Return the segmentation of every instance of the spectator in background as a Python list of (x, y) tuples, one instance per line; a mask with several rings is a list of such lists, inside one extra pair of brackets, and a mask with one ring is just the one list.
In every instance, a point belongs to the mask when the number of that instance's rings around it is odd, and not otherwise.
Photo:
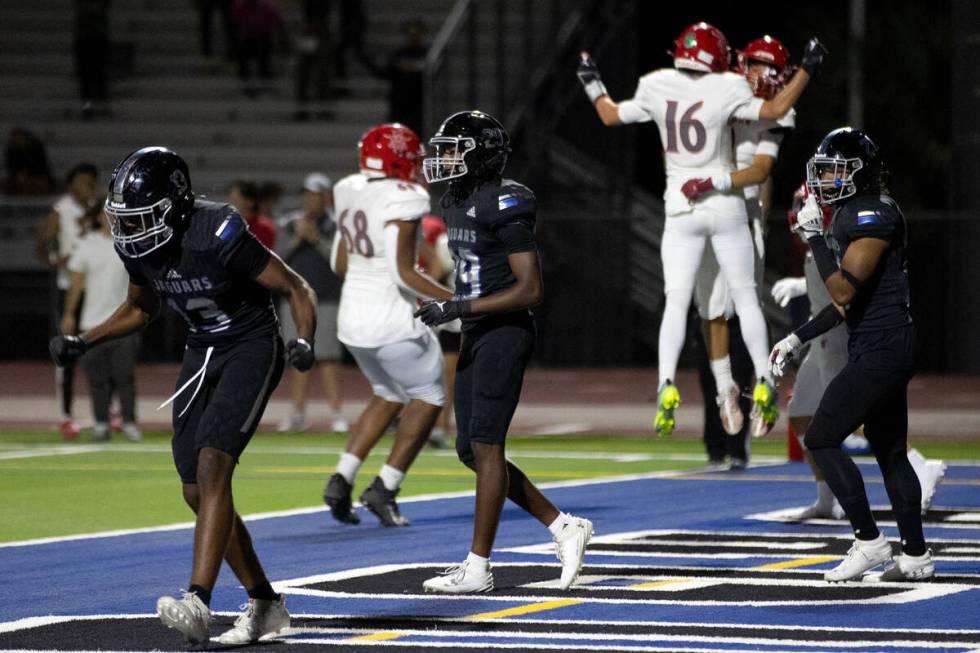
[(236, 61), (237, 55), (235, 25), (232, 16), (232, 0), (195, 0), (199, 14), (199, 22), (201, 54), (206, 57), (211, 57), (213, 53), (212, 34), (212, 21), (215, 10), (219, 13), (225, 41), (225, 57), (227, 61), (232, 62)]
[(284, 190), (280, 184), (272, 181), (261, 182), (257, 187), (257, 212), (271, 219), (275, 223), (276, 215)]
[[(315, 353), (327, 402), (331, 411), (330, 430), (336, 432), (347, 432), (350, 426), (342, 414), (338, 375), (342, 349), (337, 338), (337, 317), (341, 283), (330, 267), (331, 250), (337, 226), (333, 216), (332, 184), (327, 176), (314, 172), (306, 176), (303, 185), (303, 208), (286, 218), (283, 226), (291, 237), (281, 253), (283, 260), (310, 284), (318, 297), (318, 311)], [(291, 374), (293, 411), (280, 427), (280, 432), (300, 432), (307, 429), (306, 407), (310, 373), (293, 370)], [(288, 311), (280, 310), (284, 339), (293, 338), (296, 330)]]
[[(65, 294), (71, 284), (66, 266), (81, 234), (80, 219), (96, 199), (97, 169), (92, 163), (80, 163), (72, 168), (67, 175), (68, 192), (57, 200), (52, 210), (46, 217), (41, 227), (36, 245), (36, 253), (39, 259), (55, 272), (56, 292), (52, 293), (52, 315), (53, 329), (56, 333), (60, 327), (61, 316), (64, 312)], [(78, 436), (79, 428), (72, 416), (74, 365), (70, 364), (56, 369), (57, 391), (59, 395), (61, 412), (60, 430), (64, 439), (73, 439)]]
[(346, 53), (348, 49), (352, 49), (353, 53), (369, 72), (376, 73), (378, 68), (365, 51), (364, 39), (367, 28), (367, 19), (362, 0), (341, 0), (340, 9), (339, 43), (336, 52), (336, 72), (339, 79), (347, 79), (347, 64)]
[(251, 97), (258, 95), (262, 89), (252, 84), (252, 61), (257, 64), (259, 75), (265, 83), (272, 79), (272, 54), (276, 39), (284, 37), (284, 22), (278, 3), (273, 0), (234, 0), (232, 8), (232, 17), (235, 25), (236, 41), (240, 76), (245, 94)]
[[(74, 335), (81, 331), (86, 331), (103, 322), (126, 300), (129, 278), (127, 271), (115, 251), (109, 225), (103, 210), (104, 198), (100, 198), (84, 214), (81, 220), (84, 231), (68, 261), (67, 268), (70, 274), (70, 286), (66, 294), (64, 310), (61, 320), (61, 332), (65, 335)], [(138, 332), (116, 340), (104, 342), (89, 349), (80, 360), (89, 380), (94, 421), (92, 441), (104, 441), (109, 439), (109, 411), (112, 394), (116, 394), (121, 408), (123, 433), (129, 441), (141, 441), (141, 433), (135, 417), (135, 385), (134, 372), (140, 339)], [(80, 312), (80, 319), (76, 318), (83, 293), (86, 298)]]
[(303, 23), (300, 36), (295, 39), (296, 63), (296, 86), (295, 97), (297, 104), (295, 118), (301, 120), (309, 118), (309, 111), (306, 105), (312, 100), (318, 102), (328, 99), (331, 93), (330, 84), (330, 60), (331, 45), (329, 23), (330, 0), (303, 0)]
[(81, 99), (83, 103), (82, 112), (83, 117), (91, 117), (94, 109), (93, 103), (105, 102), (108, 98), (107, 86), (109, 49), (109, 8), (110, 0), (75, 0), (74, 49), (76, 72), (79, 82)]
[(391, 53), (381, 73), (390, 83), (388, 96), (389, 104), (389, 121), (402, 123), (419, 133), (423, 132), (423, 76), (427, 51), (425, 40), (427, 32), (425, 24), (419, 20), (409, 20), (402, 25), (405, 41), (401, 47)]
[(276, 241), (276, 234), (275, 225), (269, 217), (261, 213), (259, 209), (259, 188), (255, 183), (246, 181), (236, 180), (228, 188), (228, 202), (237, 209), (248, 225), (251, 231), (260, 242), (269, 249), (273, 249)]
[(54, 184), (45, 148), (40, 139), (28, 130), (18, 127), (11, 130), (5, 150), (5, 161), (8, 174), (6, 192), (11, 195), (41, 195), (53, 192)]

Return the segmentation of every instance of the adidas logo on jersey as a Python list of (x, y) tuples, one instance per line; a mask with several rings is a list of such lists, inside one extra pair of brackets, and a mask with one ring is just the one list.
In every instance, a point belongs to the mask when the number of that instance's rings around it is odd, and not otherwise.
[(466, 215), (473, 218), (477, 217), (476, 216), (476, 211), (475, 206), (472, 206), (467, 210)]
[(181, 275), (174, 269), (170, 269), (167, 273), (166, 278), (169, 279), (180, 279)]

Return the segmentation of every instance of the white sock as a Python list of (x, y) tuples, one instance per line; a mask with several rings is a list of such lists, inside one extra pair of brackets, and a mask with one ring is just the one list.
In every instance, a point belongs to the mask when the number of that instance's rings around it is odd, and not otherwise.
[(479, 572), (486, 572), (489, 567), (489, 558), (487, 557), (480, 556), (472, 552), (470, 552), (467, 557), (466, 562), (470, 567)]
[(717, 391), (720, 393), (729, 387), (734, 384), (731, 367), (731, 361), (729, 356), (710, 360), (710, 367), (716, 383)]
[(821, 480), (816, 482), (817, 488), (817, 505), (829, 509), (833, 504), (836, 498), (826, 482), (826, 481)]
[(357, 473), (363, 461), (354, 455), (346, 452), (341, 454), (336, 468), (336, 472), (342, 475), (349, 484), (353, 484)]
[(547, 527), (553, 536), (557, 536), (570, 521), (570, 515), (559, 511), (558, 517)]
[(387, 464), (384, 464), (381, 469), (378, 476), (382, 481), (386, 489), (393, 492), (399, 489), (400, 485), (405, 477), (405, 473)]

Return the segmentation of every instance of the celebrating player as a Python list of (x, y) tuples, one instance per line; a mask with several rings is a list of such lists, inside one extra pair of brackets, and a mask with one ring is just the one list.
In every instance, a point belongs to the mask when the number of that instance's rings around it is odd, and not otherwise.
[(274, 592), (254, 550), (249, 533), (233, 505), (231, 480), (235, 467), (257, 426), (268, 400), (283, 372), (284, 350), (271, 292), (286, 298), (301, 337), (290, 341), (284, 351), (292, 366), (303, 371), (312, 366), (317, 298), (306, 282), (257, 241), (238, 212), (229, 205), (194, 199), (186, 161), (166, 147), (145, 147), (128, 155), (113, 172), (105, 206), (117, 252), (129, 272), (128, 297), (108, 319), (78, 336), (59, 336), (50, 342), (51, 355), (59, 365), (80, 355), (91, 346), (128, 335), (144, 327), (157, 314), (161, 298), (185, 319), (189, 332), (176, 392), (164, 405), (173, 403), (173, 459), (182, 482), (183, 498), (196, 514), (192, 569), (189, 587), (180, 600), (165, 595), (157, 601), (157, 613), (164, 624), (183, 633), (193, 645), (209, 641), (211, 593), (224, 558), (249, 594), (248, 607), (231, 628), (216, 640), (224, 644), (245, 644), (289, 626), (290, 619), (282, 596)]
[(358, 470), (391, 421), (400, 414), (394, 445), (374, 482), (361, 495), (359, 500), (387, 526), (406, 526), (410, 522), (401, 515), (395, 499), (407, 471), (427, 439), (445, 400), (441, 349), (434, 333), (413, 318), (417, 297), (447, 300), (453, 293), (415, 268), (419, 221), (430, 209), (429, 192), (417, 182), (424, 149), (414, 131), (398, 123), (378, 125), (364, 134), (358, 144), (360, 172), (345, 177), (333, 188), (339, 227), (333, 246), (332, 267), (343, 280), (338, 318), (338, 338), (347, 346), (375, 393), (351, 430), (346, 448), (322, 495), (334, 517), (343, 523), (356, 524), (361, 520), (352, 509), (351, 493)]
[(489, 559), (505, 497), (510, 499), (550, 529), (562, 567), (559, 586), (568, 589), (578, 575), (593, 528), (590, 521), (561, 513), (505, 454), (506, 434), (520, 395), (523, 377), (536, 337), (531, 307), (541, 302), (543, 289), (534, 233), (537, 200), (530, 189), (514, 181), (501, 178), (510, 150), (508, 133), (496, 119), (479, 111), (466, 111), (449, 116), (430, 140), (436, 156), (425, 159), (423, 168), (427, 181), (450, 181), (441, 203), (455, 265), (455, 297), (449, 301), (425, 302), (416, 315), (430, 327), (462, 317), (463, 340), (457, 366), (455, 408), (457, 427), (456, 449), (461, 461), (476, 472), (476, 504), (472, 545), (466, 561), (423, 583), (425, 591), (452, 593), (484, 592), (494, 589)]
[[(741, 186), (755, 247), (755, 282), (761, 285), (764, 269), (764, 223), (771, 201), (770, 171), (775, 163), (784, 134), (795, 126), (795, 110), (791, 109), (780, 121), (735, 121), (732, 126), (736, 165), (739, 173), (737, 180), (733, 175), (733, 189)], [(705, 249), (696, 279), (695, 291), (696, 305), (702, 318), (711, 371), (714, 378), (721, 423), (724, 431), (733, 437), (743, 430), (743, 416), (739, 403), (741, 394), (732, 374), (732, 364), (729, 355), (729, 337), (728, 320), (734, 315), (734, 306), (710, 244)], [(738, 72), (745, 77), (757, 98), (772, 99), (785, 85), (791, 72), (789, 51), (781, 42), (767, 35), (752, 41), (738, 53)], [(762, 411), (765, 402), (754, 402), (751, 418), (751, 435), (758, 437), (767, 434), (779, 416), (774, 402), (769, 411)], [(735, 467), (747, 460), (747, 448), (743, 432), (739, 441), (726, 443)], [(681, 188), (690, 200), (697, 201), (706, 185), (704, 179), (695, 179), (693, 183), (685, 183)], [(762, 385), (758, 390), (764, 394), (770, 389)]]
[[(892, 559), (892, 548), (878, 528), (869, 505), (860, 471), (839, 445), (861, 423), (881, 470), (902, 540), (902, 553), (882, 576), (884, 580), (927, 579), (934, 575), (934, 565), (924, 539), (920, 511), (921, 487), (906, 453), (908, 424), (907, 386), (914, 372), (915, 328), (910, 314), (907, 263), (908, 230), (904, 215), (884, 187), (883, 166), (877, 146), (865, 133), (848, 127), (835, 130), (826, 135), (807, 164), (807, 185), (811, 194), (797, 216), (797, 223), (810, 248), (817, 271), (833, 300), (809, 321), (775, 345), (770, 355), (773, 374), (780, 376), (787, 361), (798, 353), (802, 345), (845, 321), (849, 335), (847, 364), (826, 388), (803, 440), (853, 527), (857, 539), (842, 562), (824, 575), (828, 581), (844, 581), (860, 577), (865, 572)], [(829, 244), (824, 237), (823, 212), (818, 204), (834, 206)]]
[[(817, 39), (811, 39), (804, 51), (802, 67), (773, 99), (755, 98), (746, 78), (729, 72), (729, 50), (726, 38), (717, 28), (702, 22), (686, 28), (675, 42), (674, 68), (657, 70), (641, 77), (634, 98), (618, 103), (609, 98), (594, 61), (584, 52), (577, 73), (602, 122), (608, 126), (654, 120), (658, 126), (666, 158), (667, 180), (665, 199), (666, 222), (661, 249), (666, 299), (659, 337), (659, 384), (658, 412), (653, 424), (660, 434), (669, 434), (674, 428), (673, 412), (681, 400), (673, 380), (685, 336), (687, 312), (706, 239), (710, 240), (734, 303), (759, 382), (753, 394), (758, 412), (770, 417), (775, 409), (775, 391), (766, 366), (768, 349), (766, 327), (755, 291), (753, 246), (743, 196), (731, 190), (748, 185), (745, 179), (750, 173), (733, 170), (730, 120), (778, 120), (784, 118), (818, 69), (826, 51)], [(692, 195), (704, 195), (693, 203), (688, 197)]]
[[(792, 397), (788, 406), (789, 421), (794, 430), (802, 440), (809, 427), (821, 399), (828, 385), (845, 367), (848, 359), (847, 346), (848, 335), (845, 325), (840, 324), (812, 340), (795, 376)], [(809, 300), (811, 315), (815, 315), (833, 302), (818, 272), (812, 253), (808, 252), (804, 264), (805, 277), (781, 279), (774, 284), (771, 295), (785, 308), (793, 297), (807, 295)], [(806, 457), (813, 470), (817, 488), (817, 497), (814, 503), (795, 516), (799, 521), (817, 518), (842, 519), (845, 515), (809, 450), (805, 450)], [(926, 460), (921, 453), (909, 445), (908, 457), (921, 486), (921, 504), (923, 514), (928, 510), (937, 488), (945, 473), (946, 466), (941, 460)], [(797, 216), (806, 196), (806, 186), (802, 185), (794, 194), (792, 208), (788, 213), (791, 230), (798, 233)], [(825, 239), (832, 220), (832, 205), (821, 205)], [(848, 440), (858, 437), (850, 434), (843, 444), (847, 451)]]

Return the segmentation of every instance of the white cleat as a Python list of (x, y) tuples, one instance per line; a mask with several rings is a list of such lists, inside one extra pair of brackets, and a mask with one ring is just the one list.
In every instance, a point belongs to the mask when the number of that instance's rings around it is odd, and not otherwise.
[(834, 501), (830, 506), (823, 505), (819, 503), (815, 503), (799, 512), (793, 517), (793, 521), (804, 521), (814, 519), (832, 519), (837, 520), (844, 519), (846, 515), (838, 502)]
[(553, 538), (555, 544), (557, 557), (563, 566), (559, 584), (561, 589), (568, 589), (575, 581), (581, 569), (584, 559), (586, 548), (594, 532), (592, 522), (586, 519), (571, 516), (561, 532)]
[(206, 643), (210, 638), (209, 630), (211, 614), (209, 609), (194, 592), (182, 592), (182, 598), (178, 599), (168, 596), (160, 597), (157, 602), (157, 615), (165, 626), (175, 629), (184, 634), (190, 644), (195, 645)]
[(233, 645), (243, 645), (258, 642), (261, 638), (278, 633), (290, 626), (290, 616), (285, 606), (284, 594), (277, 600), (249, 599), (248, 603), (241, 606), (244, 611), (236, 620), (233, 628), (221, 634), (215, 641), (222, 644)]
[(927, 460), (923, 476), (920, 480), (921, 488), (921, 511), (924, 515), (931, 506), (938, 486), (944, 477), (948, 466), (943, 461), (937, 460)]
[(447, 569), (438, 576), (429, 579), (423, 582), (424, 591), (430, 592), (456, 594), (490, 592), (494, 589), (492, 572), (489, 566), (485, 572), (477, 571), (465, 561), (459, 565)]
[(885, 582), (920, 581), (932, 579), (935, 572), (931, 554), (931, 550), (927, 550), (922, 556), (910, 556), (903, 553), (894, 559), (894, 564), (885, 570), (878, 580)]
[(743, 426), (744, 420), (744, 416), (740, 407), (739, 402), (740, 394), (737, 386), (732, 383), (726, 390), (720, 391), (716, 398), (716, 402), (719, 408), (719, 414), (721, 423), (726, 433), (730, 435), (737, 435)]
[(892, 560), (892, 547), (884, 536), (880, 533), (878, 538), (869, 541), (855, 540), (844, 559), (838, 566), (828, 571), (824, 575), (825, 580), (832, 582), (846, 581), (861, 577), (864, 573), (876, 567)]

